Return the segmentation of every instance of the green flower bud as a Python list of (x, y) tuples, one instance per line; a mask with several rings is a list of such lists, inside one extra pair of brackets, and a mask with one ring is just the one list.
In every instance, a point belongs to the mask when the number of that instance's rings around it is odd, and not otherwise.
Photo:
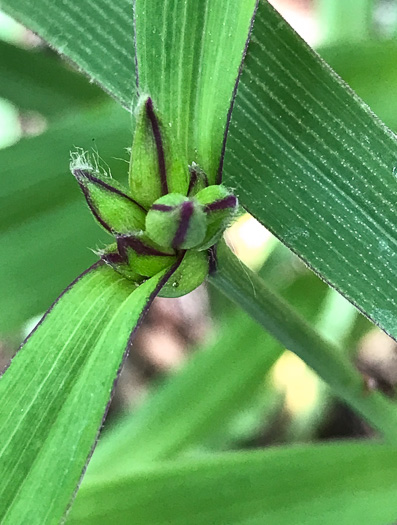
[(191, 166), (189, 166), (190, 177), (190, 181), (189, 185), (188, 194), (189, 197), (193, 197), (195, 195), (201, 190), (208, 186), (208, 179), (205, 173), (197, 164), (193, 162)]
[(72, 167), (72, 173), (76, 178), (83, 192), (87, 202), (93, 214), (101, 226), (109, 232), (113, 234), (126, 234), (140, 231), (144, 228), (145, 220), (145, 210), (129, 196), (120, 189), (121, 185), (109, 177), (106, 177), (88, 169), (81, 169), (77, 167)]
[(132, 197), (147, 210), (159, 198), (169, 193), (180, 193), (186, 195), (189, 183), (187, 164), (181, 156), (175, 143), (168, 137), (166, 128), (161, 122), (154, 108), (151, 98), (146, 96), (142, 98), (138, 106), (135, 133), (131, 153), (129, 180)]
[(238, 204), (237, 199), (228, 189), (221, 185), (212, 185), (198, 192), (195, 198), (202, 205), (207, 218), (207, 228), (205, 237), (199, 248), (201, 250), (207, 249), (216, 243), (221, 237), (225, 230), (229, 225), (236, 213)]
[(135, 272), (141, 276), (150, 277), (167, 268), (176, 262), (177, 258), (172, 249), (167, 253), (152, 242), (144, 235), (138, 235), (136, 236), (128, 236), (118, 237), (117, 244), (119, 254), (123, 257), (125, 264)]
[(193, 248), (201, 243), (204, 239), (206, 233), (207, 223), (207, 219), (206, 214), (202, 208), (194, 199), (190, 200), (182, 195), (173, 193), (162, 197), (155, 202), (146, 217), (146, 233), (149, 238), (160, 246), (177, 250), (183, 250)]
[(164, 297), (173, 298), (183, 296), (197, 288), (205, 279), (208, 274), (209, 265), (207, 252), (187, 251), (184, 256), (180, 266), (172, 275), (159, 294), (160, 297)]

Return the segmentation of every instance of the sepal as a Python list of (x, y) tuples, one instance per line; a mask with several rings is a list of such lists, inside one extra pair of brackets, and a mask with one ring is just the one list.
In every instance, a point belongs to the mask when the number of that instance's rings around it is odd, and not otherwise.
[(176, 145), (169, 136), (165, 126), (161, 121), (150, 97), (146, 96), (141, 99), (137, 109), (136, 128), (132, 146), (129, 173), (129, 181), (131, 193), (134, 199), (147, 209), (159, 198), (170, 193), (180, 193), (186, 195), (189, 184), (189, 180), (187, 166)]
[(121, 185), (109, 177), (102, 176), (87, 169), (73, 168), (72, 172), (79, 184), (82, 190), (88, 204), (93, 214), (101, 226), (109, 232), (113, 234), (126, 234), (140, 231), (144, 228), (145, 220), (145, 210), (121, 189)]

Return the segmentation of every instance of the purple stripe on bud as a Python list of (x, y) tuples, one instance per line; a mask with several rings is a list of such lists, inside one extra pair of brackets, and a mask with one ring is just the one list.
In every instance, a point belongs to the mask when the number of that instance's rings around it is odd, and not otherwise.
[(166, 212), (170, 212), (174, 210), (176, 209), (174, 208), (176, 207), (167, 205), (161, 204), (153, 204), (151, 208), (152, 210)]
[(178, 227), (172, 242), (172, 248), (177, 249), (184, 242), (189, 226), (190, 219), (194, 211), (194, 203), (190, 201), (186, 201), (181, 204), (180, 210), (180, 218)]
[(114, 193), (134, 203), (141, 209), (145, 211), (143, 207), (136, 202), (136, 201), (126, 194), (117, 188), (114, 187), (102, 180), (96, 177), (86, 170), (74, 169), (73, 174), (79, 183), (81, 187), (84, 194), (87, 195), (87, 189), (84, 184), (83, 180), (85, 179), (104, 188), (106, 190)]
[(204, 211), (207, 213), (209, 212), (225, 210), (229, 208), (235, 208), (237, 204), (237, 199), (234, 195), (230, 195), (222, 199), (216, 201), (210, 204), (208, 204), (204, 207)]
[(153, 107), (153, 103), (151, 98), (149, 97), (146, 102), (146, 113), (151, 125), (157, 151), (158, 163), (159, 167), (160, 181), (162, 194), (165, 195), (169, 193), (167, 178), (167, 175), (164, 149), (160, 126), (156, 115)]
[(112, 252), (114, 253), (109, 253), (101, 255), (101, 259), (105, 262), (110, 265), (117, 265), (126, 262), (124, 257), (121, 254), (117, 252)]
[(165, 253), (144, 243), (141, 239), (133, 236), (121, 236), (117, 238), (117, 243), (118, 249), (121, 255), (126, 259), (127, 257), (127, 248), (130, 248), (140, 255), (168, 256), (170, 256), (170, 253)]

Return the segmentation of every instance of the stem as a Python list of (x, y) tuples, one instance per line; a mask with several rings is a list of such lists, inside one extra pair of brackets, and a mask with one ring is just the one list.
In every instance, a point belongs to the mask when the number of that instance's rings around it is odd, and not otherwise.
[(323, 338), (282, 299), (270, 290), (258, 276), (242, 264), (222, 240), (218, 247), (218, 268), (210, 277), (211, 282), (228, 297), (239, 305), (287, 348), (303, 360), (331, 387), (335, 394), (359, 413), (390, 442), (397, 442), (397, 407), (387, 398), (378, 392), (368, 392), (362, 377), (352, 363), (337, 347)]

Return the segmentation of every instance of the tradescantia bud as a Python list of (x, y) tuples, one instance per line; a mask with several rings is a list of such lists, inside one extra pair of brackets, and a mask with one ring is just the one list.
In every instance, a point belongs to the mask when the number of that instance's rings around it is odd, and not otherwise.
[(180, 194), (173, 193), (162, 197), (155, 202), (149, 211), (146, 217), (146, 233), (148, 237), (159, 245), (177, 250), (183, 250), (193, 248), (199, 245), (204, 239), (207, 227), (207, 217), (202, 207), (193, 199), (189, 199)]
[(180, 297), (189, 293), (199, 286), (204, 281), (208, 274), (209, 268), (208, 252), (200, 252), (192, 250), (188, 250), (184, 255), (181, 263), (176, 271), (172, 275), (159, 294), (160, 297), (166, 297), (171, 298)]
[(144, 235), (140, 234), (135, 236), (124, 236), (118, 237), (117, 242), (118, 251), (127, 266), (132, 269), (141, 276), (147, 277), (151, 277), (174, 264), (177, 258), (173, 250), (166, 251), (157, 246)]
[(131, 193), (134, 199), (146, 209), (150, 208), (154, 201), (169, 193), (176, 193), (187, 194), (189, 183), (187, 165), (178, 151), (177, 145), (170, 138), (155, 109), (151, 98), (146, 96), (141, 99), (138, 105), (136, 124), (136, 129), (132, 145), (129, 178)]
[(72, 172), (79, 184), (85, 196), (87, 202), (93, 214), (102, 227), (112, 234), (126, 234), (140, 231), (144, 228), (145, 218), (145, 211), (141, 206), (125, 193), (121, 189), (121, 185), (112, 179), (86, 169), (81, 169), (73, 166)]
[(228, 189), (221, 185), (212, 185), (198, 192), (195, 198), (203, 207), (207, 220), (207, 228), (205, 237), (199, 249), (204, 250), (214, 245), (220, 238), (227, 227), (228, 227), (236, 213), (238, 204), (237, 199)]

